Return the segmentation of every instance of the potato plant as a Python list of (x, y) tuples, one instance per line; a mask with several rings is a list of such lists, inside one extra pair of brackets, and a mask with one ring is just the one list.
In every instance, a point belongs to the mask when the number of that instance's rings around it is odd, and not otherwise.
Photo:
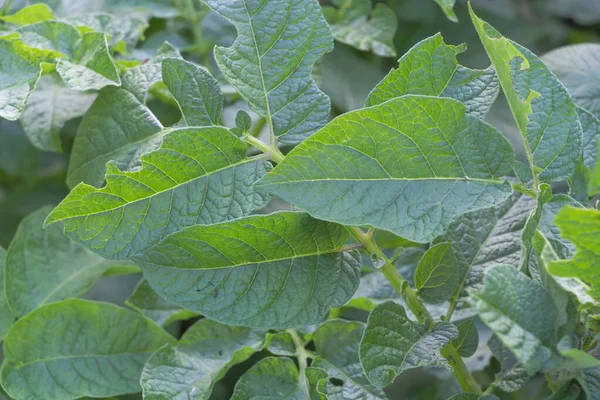
[[(540, 58), (487, 23), (470, 4), (461, 28), (476, 33), (489, 60), (487, 68), (474, 69), (458, 63), (467, 46), (447, 43), (441, 34), (421, 38), (372, 89), (359, 109), (333, 114), (320, 62), (336, 45), (372, 54), (368, 57), (397, 57), (394, 39), (398, 23), (392, 4), (362, 0), (316, 0), (90, 1), (4, 4), (0, 18), (0, 129), (18, 125), (32, 147), (48, 153), (69, 153), (64, 180), (69, 189), (51, 201), (29, 199), (40, 204), (19, 225), (6, 250), (0, 247), (0, 338), (3, 342), (0, 398), (20, 400), (65, 400), (86, 398), (368, 400), (395, 398), (389, 385), (413, 374), (436, 374), (447, 382), (432, 395), (409, 393), (412, 398), (467, 400), (524, 398), (600, 400), (600, 365), (597, 339), (600, 328), (600, 213), (593, 198), (600, 193), (598, 154), (600, 94), (591, 82), (599, 76), (598, 45), (568, 45)], [(125, 303), (115, 298), (91, 299), (85, 295), (100, 279), (127, 280), (130, 274), (141, 279)], [(487, 119), (499, 95), (507, 102), (519, 140), (513, 142)], [(157, 18), (172, 31), (187, 30), (194, 39), (186, 45), (143, 38), (156, 29)], [(435, 10), (457, 22), (453, 1), (436, 0)], [(231, 41), (213, 47), (203, 27), (210, 25)], [(20, 150), (0, 135), (3, 157)], [(73, 119), (79, 120), (73, 135), (63, 133)], [(233, 379), (229, 393), (217, 386)]]

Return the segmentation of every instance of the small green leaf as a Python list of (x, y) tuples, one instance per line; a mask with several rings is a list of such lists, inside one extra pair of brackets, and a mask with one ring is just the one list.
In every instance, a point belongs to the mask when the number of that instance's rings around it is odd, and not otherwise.
[(441, 234), (457, 218), (464, 213), (493, 206), (505, 200), (512, 192), (511, 186), (501, 178), (512, 170), (514, 155), (510, 145), (500, 133), (480, 120), (466, 114), (465, 106), (457, 100), (419, 96), (404, 96), (379, 105), (342, 115), (291, 151), (281, 163), (255, 186), (280, 197), (317, 218), (355, 226), (368, 226), (386, 230), (414, 242), (428, 242)]
[(568, 206), (563, 208), (556, 218), (555, 223), (559, 228), (563, 238), (570, 240), (575, 246), (577, 250), (574, 257), (568, 260), (561, 260), (549, 263), (548, 268), (551, 274), (561, 277), (574, 277), (582, 280), (591, 286), (591, 290), (589, 293), (596, 301), (600, 301), (600, 293), (598, 290), (600, 283), (596, 270), (600, 257), (600, 211), (592, 209), (581, 209)]
[(162, 61), (162, 73), (163, 81), (178, 102), (183, 118), (183, 124), (186, 126), (203, 126), (220, 125), (223, 102), (223, 97), (218, 83), (207, 70), (192, 63), (179, 59), (169, 58)]
[(377, 105), (394, 98), (409, 94), (448, 97), (461, 101), (466, 107), (469, 114), (482, 119), (486, 116), (499, 93), (500, 88), (498, 79), (492, 67), (485, 70), (475, 70), (459, 65), (456, 56), (465, 50), (465, 45), (455, 46), (445, 44), (441, 34), (437, 34), (418, 43), (400, 58), (398, 68), (391, 71), (371, 92), (366, 102), (367, 106)]
[(15, 315), (20, 317), (42, 305), (72, 297), (76, 297), (86, 292), (110, 267), (128, 263), (105, 260), (73, 242), (62, 232), (62, 228), (58, 225), (43, 229), (43, 224), (52, 207), (46, 206), (23, 219), (8, 249), (5, 274), (6, 288), (6, 296), (8, 304)]
[(48, 216), (47, 225), (60, 221), (64, 224), (66, 234), (73, 240), (86, 246), (103, 257), (121, 259), (144, 251), (170, 234), (189, 226), (204, 223), (215, 223), (241, 217), (265, 205), (268, 197), (252, 189), (252, 184), (263, 176), (270, 166), (262, 157), (246, 158), (246, 144), (225, 128), (215, 127), (183, 128), (174, 130), (164, 137), (160, 148), (141, 157), (142, 168), (137, 171), (123, 172), (112, 162), (107, 164), (106, 185), (102, 190), (83, 183), (78, 185)]
[(583, 134), (576, 108), (567, 90), (551, 71), (530, 51), (504, 37), (490, 25), (477, 17), (469, 5), (472, 19), (476, 29), (498, 75), (501, 84), (522, 137), (526, 152), (532, 166), (543, 181), (558, 181), (570, 178), (581, 158)]
[(95, 98), (94, 94), (73, 91), (67, 88), (57, 79), (53, 76), (44, 76), (39, 81), (25, 108), (21, 117), (21, 122), (23, 129), (34, 146), (41, 150), (62, 153), (62, 148), (60, 137), (60, 132), (66, 122), (72, 119), (83, 116), (91, 105)]
[(29, 6), (28, 6), (11, 15), (5, 16), (0, 17), (0, 20), (10, 24), (19, 25), (26, 25), (33, 24), (50, 20), (55, 19), (51, 9), (48, 5), (44, 4), (34, 4)]
[(262, 349), (265, 343), (266, 332), (252, 330), (252, 329), (227, 326), (204, 318), (191, 326), (175, 346), (169, 344), (161, 348), (149, 358), (142, 372), (141, 383), (145, 400), (201, 400), (209, 398), (215, 383), (222, 378), (230, 367), (246, 360), (254, 353)]
[(149, 320), (136, 313), (108, 304), (73, 299), (47, 305), (35, 310), (15, 323), (4, 340), (4, 360), (1, 373), (3, 386), (11, 396), (20, 400), (51, 399), (71, 400), (85, 396), (96, 397), (108, 397), (140, 391), (139, 381), (143, 365), (151, 354), (165, 344), (176, 342), (173, 338)]
[(431, 330), (425, 325), (413, 321), (408, 318), (405, 310), (401, 305), (391, 302), (386, 302), (375, 307), (369, 316), (366, 328), (360, 344), (360, 357), (361, 363), (369, 379), (375, 386), (382, 387), (390, 385), (396, 377), (406, 370), (423, 366), (439, 365), (451, 368), (440, 352), (442, 348), (458, 337), (458, 331), (454, 325), (444, 322), (439, 323)]
[(450, 299), (457, 289), (459, 284), (458, 267), (456, 259), (451, 249), (451, 243), (440, 243), (431, 247), (425, 254), (419, 263), (415, 273), (415, 285), (419, 292), (426, 302), (435, 304), (444, 302)]
[(479, 337), (477, 329), (475, 325), (472, 320), (467, 320), (457, 326), (458, 334), (458, 338), (453, 340), (452, 343), (457, 350), (461, 356), (467, 358), (472, 356), (477, 350), (479, 343)]
[(329, 120), (330, 100), (316, 85), (311, 76), (312, 65), (323, 55), (333, 50), (333, 40), (330, 29), (321, 13), (321, 7), (317, 0), (294, 1), (290, 0), (235, 0), (224, 2), (217, 0), (205, 0), (208, 6), (235, 25), (239, 35), (231, 48), (215, 47), (215, 59), (224, 76), (248, 102), (252, 110), (266, 118), (272, 134), (284, 144), (296, 144), (311, 135)]
[(84, 35), (79, 42), (74, 50), (72, 59), (68, 60), (60, 59), (57, 64), (56, 69), (69, 89), (82, 91), (91, 90), (99, 90), (106, 86), (121, 86), (121, 81), (118, 72), (109, 51), (105, 34), (96, 32), (89, 32)]
[(282, 331), (270, 335), (268, 350), (272, 353), (276, 355), (283, 356), (296, 356), (296, 346), (292, 337), (288, 332)]
[(488, 271), (484, 283), (484, 288), (482, 292), (471, 291), (469, 292), (480, 317), (515, 355), (530, 375), (550, 367), (550, 362), (553, 356), (553, 351), (548, 344), (554, 335), (558, 313), (551, 296), (542, 286), (532, 280), (515, 268), (510, 266), (495, 266)]
[(440, 7), (445, 14), (447, 18), (453, 22), (458, 22), (458, 19), (456, 15), (453, 10), (455, 3), (456, 0), (434, 0)]
[(127, 305), (135, 309), (148, 318), (152, 320), (161, 326), (165, 327), (174, 322), (181, 320), (187, 320), (197, 315), (197, 314), (174, 305), (161, 298), (150, 286), (146, 280), (142, 280), (137, 286), (133, 293), (126, 302)]
[(377, 3), (374, 9), (371, 0), (335, 0), (331, 3), (336, 7), (323, 7), (323, 13), (331, 27), (334, 38), (338, 41), (349, 45), (363, 51), (371, 51), (379, 56), (388, 57), (396, 56), (393, 40), (398, 26), (398, 19), (393, 10), (383, 3)]
[(134, 259), (142, 269), (152, 288), (169, 301), (223, 323), (262, 328), (287, 328), (318, 323), (327, 315), (329, 308), (341, 306), (349, 300), (357, 288), (360, 274), (359, 254), (355, 251), (346, 252), (344, 245), (349, 239), (347, 231), (339, 225), (316, 220), (303, 213), (281, 212), (264, 216), (253, 216), (219, 224), (191, 227), (169, 236), (163, 241)]
[(258, 362), (244, 374), (236, 384), (231, 400), (247, 400), (268, 398), (277, 399), (304, 400), (309, 400), (308, 388), (300, 383), (301, 381), (297, 367), (291, 359), (285, 357), (283, 358), (267, 357)]
[(312, 367), (320, 368), (328, 373), (331, 378), (341, 381), (342, 385), (336, 384), (330, 379), (323, 379), (319, 381), (317, 388), (319, 393), (324, 394), (328, 400), (342, 400), (350, 398), (369, 400), (379, 400), (387, 398), (383, 390), (371, 384), (365, 375), (359, 359), (359, 349), (360, 341), (364, 331), (364, 323), (336, 320), (331, 320), (320, 326), (313, 335), (314, 342), (318, 356), (313, 360)]
[(0, 246), (0, 341), (2, 341), (9, 329), (12, 325), (15, 319), (15, 317), (9, 307), (6, 299), (5, 292), (5, 282), (4, 278), (5, 272), (6, 250)]

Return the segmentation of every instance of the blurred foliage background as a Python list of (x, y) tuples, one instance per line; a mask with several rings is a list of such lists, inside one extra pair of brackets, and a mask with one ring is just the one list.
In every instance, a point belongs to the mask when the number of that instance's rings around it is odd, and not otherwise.
[[(459, 57), (460, 64), (473, 68), (486, 68), (489, 62), (468, 17), (466, 0), (458, 0), (454, 9), (459, 23), (451, 22), (434, 0), (379, 0), (372, 2), (387, 6), (385, 18), (392, 23), (384, 34), (394, 47), (376, 52), (387, 56), (380, 56), (336, 41), (335, 50), (320, 61), (314, 73), (321, 87), (332, 98), (333, 116), (362, 107), (367, 94), (397, 63), (397, 59), (419, 41), (440, 32), (448, 44), (466, 43), (469, 49)], [(22, 218), (46, 204), (56, 205), (68, 192), (65, 179), (71, 146), (81, 119), (70, 120), (61, 130), (63, 154), (42, 152), (30, 144), (19, 123), (0, 119), (0, 245), (6, 248)], [(471, 0), (476, 12), (506, 36), (540, 55), (558, 47), (569, 44), (600, 41), (600, 0)], [(152, 56), (157, 48), (167, 41), (180, 49), (185, 58), (203, 65), (219, 78), (218, 70), (212, 59), (212, 50), (215, 45), (229, 46), (236, 37), (235, 29), (224, 20), (204, 7), (199, 0), (126, 0), (146, 12), (150, 26), (132, 53), (115, 54), (116, 59), (142, 61)], [(429, 368), (413, 370), (401, 376), (388, 391), (390, 399), (446, 399), (448, 394), (455, 391), (455, 381), (447, 371)], [(94, 11), (107, 11), (120, 0), (76, 0), (14, 1), (0, 0), (0, 9), (6, 14), (33, 3), (44, 2), (51, 6), (59, 17)], [(129, 296), (140, 277), (134, 276), (102, 278), (85, 297), (121, 303)], [(500, 97), (488, 117), (488, 121), (505, 133), (517, 149), (521, 146), (517, 131), (505, 101)], [(149, 106), (165, 126), (171, 125), (179, 120), (179, 111), (173, 103), (154, 92), (156, 96), (149, 99)], [(499, 367), (484, 350), (467, 360), (469, 365), (482, 382), (490, 380)], [(233, 368), (212, 394), (214, 399), (227, 399), (238, 376), (251, 364), (252, 360)], [(224, 122), (231, 126), (238, 110), (248, 107), (222, 80), (224, 92), (229, 93)], [(510, 399), (536, 399), (546, 394), (543, 380), (534, 380), (523, 389), (504, 398)], [(321, 0), (324, 7), (343, 7), (345, 0)], [(329, 20), (335, 20), (335, 9), (330, 9), (327, 15)], [(350, 318), (364, 319), (365, 315), (351, 313)], [(479, 341), (485, 343), (487, 338), (483, 329)], [(182, 331), (185, 326), (172, 329)]]

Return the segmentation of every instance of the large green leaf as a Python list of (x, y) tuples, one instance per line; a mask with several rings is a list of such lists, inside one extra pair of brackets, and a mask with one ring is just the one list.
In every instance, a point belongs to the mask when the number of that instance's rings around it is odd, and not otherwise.
[(566, 89), (551, 71), (530, 51), (504, 37), (490, 25), (476, 16), (472, 9), (470, 9), (472, 19), (476, 29), (497, 73), (502, 87), (522, 137), (526, 152), (535, 174), (545, 181), (559, 181), (570, 177), (580, 161), (582, 152), (582, 129), (576, 108)]
[(135, 313), (107, 303), (99, 303), (73, 299), (47, 305), (32, 312), (14, 324), (4, 341), (4, 361), (1, 373), (3, 386), (12, 397), (21, 400), (54, 399), (67, 400), (88, 396), (93, 397), (106, 397), (138, 392), (140, 388), (139, 381), (144, 364), (151, 354), (162, 346), (176, 341), (151, 321)]
[(41, 74), (40, 66), (19, 55), (15, 50), (16, 43), (0, 40), (0, 117), (10, 120), (17, 120), (32, 93)]
[(52, 226), (47, 229), (43, 229), (43, 223), (53, 207), (46, 206), (23, 219), (8, 249), (5, 274), (6, 290), (6, 295), (9, 306), (16, 316), (22, 316), (42, 305), (72, 297), (76, 297), (88, 291), (96, 280), (110, 268), (124, 263), (106, 260), (94, 254), (70, 240), (63, 232), (59, 225)]
[(550, 362), (553, 356), (553, 352), (550, 343), (554, 336), (558, 313), (551, 296), (541, 285), (532, 280), (515, 268), (510, 266), (495, 266), (488, 271), (485, 278), (483, 291), (479, 292), (471, 290), (470, 295), (482, 321), (487, 324), (500, 339), (515, 355), (530, 375), (546, 368), (551, 368)]
[(91, 105), (95, 98), (94, 94), (78, 92), (68, 89), (57, 79), (53, 76), (44, 76), (39, 81), (25, 108), (21, 117), (21, 126), (34, 146), (42, 150), (49, 151), (62, 152), (60, 137), (60, 131), (66, 122), (74, 118), (83, 116)]
[(600, 78), (597, 73), (600, 63), (600, 58), (598, 55), (600, 51), (600, 44), (589, 43), (566, 46), (556, 49), (544, 55), (541, 59), (548, 67), (567, 88), (574, 101), (578, 105), (600, 117)]
[(176, 346), (168, 345), (160, 349), (149, 358), (142, 372), (141, 383), (145, 400), (200, 400), (209, 398), (215, 383), (222, 378), (230, 367), (247, 359), (255, 352), (263, 348), (265, 344), (266, 332), (258, 331), (247, 328), (241, 328), (224, 325), (204, 318), (187, 330)]
[(356, 251), (346, 252), (344, 245), (349, 239), (348, 232), (339, 225), (315, 220), (303, 213), (284, 212), (263, 216), (255, 216), (213, 225), (191, 227), (169, 236), (160, 243), (134, 259), (141, 267), (151, 286), (164, 298), (173, 303), (224, 323), (262, 328), (285, 328), (318, 323), (325, 317), (331, 307), (339, 307), (348, 301), (357, 288), (360, 275), (360, 257)]
[(5, 270), (6, 250), (0, 246), (0, 341), (3, 340), (7, 332), (13, 323), (15, 319), (14, 315), (8, 306), (5, 294), (5, 282), (4, 278)]
[(575, 246), (577, 250), (574, 257), (568, 260), (560, 260), (549, 264), (549, 271), (553, 274), (562, 277), (572, 277), (581, 279), (591, 286), (590, 294), (596, 301), (600, 301), (599, 280), (596, 269), (600, 260), (600, 211), (589, 209), (581, 209), (568, 206), (562, 209), (556, 219), (556, 225), (558, 226), (563, 237), (571, 241)]
[(271, 165), (261, 156), (246, 158), (247, 145), (225, 128), (215, 127), (199, 128), (182, 128), (174, 130), (164, 137), (160, 148), (141, 157), (142, 169), (131, 172), (123, 172), (113, 163), (107, 164), (106, 185), (102, 190), (83, 183), (78, 185), (48, 217), (46, 225), (60, 221), (64, 223), (66, 233), (71, 239), (84, 245), (104, 257), (122, 259), (144, 251), (171, 233), (196, 224), (221, 222), (243, 216), (266, 205), (268, 197), (254, 190), (251, 185), (263, 176)]
[(135, 289), (132, 295), (127, 299), (126, 304), (138, 311), (161, 326), (167, 326), (176, 321), (190, 319), (198, 314), (181, 308), (168, 302), (159, 296), (150, 286), (146, 280), (142, 280)]
[(430, 331), (429, 326), (412, 321), (408, 318), (404, 307), (393, 302), (386, 302), (375, 307), (369, 316), (368, 322), (360, 344), (360, 357), (361, 363), (370, 381), (378, 387), (385, 387), (392, 383), (394, 378), (406, 370), (423, 366), (433, 365), (450, 366), (440, 353), (442, 348), (458, 337), (458, 332), (455, 326), (446, 322), (439, 323)]
[(398, 68), (391, 71), (370, 93), (366, 102), (367, 106), (377, 105), (394, 98), (409, 94), (433, 96), (450, 97), (460, 101), (466, 105), (468, 114), (484, 119), (499, 93), (500, 88), (498, 79), (492, 67), (485, 70), (474, 70), (458, 64), (456, 56), (465, 50), (465, 45), (455, 46), (445, 44), (441, 34), (437, 34), (418, 43), (400, 58)]
[(503, 201), (513, 192), (510, 185), (501, 178), (511, 170), (514, 158), (513, 150), (502, 134), (480, 120), (466, 114), (465, 105), (453, 99), (418, 96), (404, 96), (375, 106), (342, 115), (291, 151), (281, 163), (255, 186), (270, 192), (307, 211), (316, 218), (357, 226), (369, 226), (390, 231), (414, 242), (429, 242), (439, 235), (458, 217), (467, 212), (490, 207)]
[(323, 13), (331, 27), (333, 35), (336, 40), (354, 47), (363, 51), (371, 51), (379, 56), (388, 57), (396, 56), (393, 40), (398, 26), (398, 19), (393, 10), (383, 3), (377, 3), (374, 8), (371, 0), (336, 0), (332, 2), (335, 7), (328, 6), (323, 8)]
[(311, 135), (328, 121), (330, 110), (330, 99), (318, 89), (311, 76), (312, 65), (323, 55), (333, 49), (333, 39), (329, 28), (321, 12), (321, 7), (317, 0), (235, 0), (224, 2), (217, 0), (206, 0), (207, 4), (216, 12), (234, 24), (239, 35), (231, 48), (215, 47), (215, 59), (225, 78), (240, 92), (254, 111), (265, 118), (274, 135), (284, 144), (296, 144)]
[(359, 349), (360, 341), (364, 331), (363, 323), (338, 320), (331, 320), (319, 327), (313, 336), (317, 354), (311, 366), (325, 370), (331, 377), (342, 382), (341, 386), (330, 379), (321, 379), (318, 384), (318, 391), (326, 396), (330, 400), (358, 399), (367, 400), (379, 400), (387, 398), (383, 390), (371, 384), (365, 375), (359, 359)]

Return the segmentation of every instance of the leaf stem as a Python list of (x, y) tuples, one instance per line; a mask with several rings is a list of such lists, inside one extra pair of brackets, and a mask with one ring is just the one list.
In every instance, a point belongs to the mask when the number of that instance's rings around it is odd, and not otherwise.
[(480, 395), (482, 394), (482, 390), (479, 384), (475, 380), (466, 366), (462, 358), (454, 345), (450, 344), (443, 348), (441, 352), (442, 354), (453, 368), (453, 372), (459, 384), (464, 391), (474, 393)]
[(277, 147), (267, 144), (263, 142), (254, 136), (247, 135), (244, 137), (244, 141), (249, 144), (260, 150), (264, 153), (269, 155), (272, 160), (278, 163), (281, 163), (285, 157)]
[(290, 329), (286, 331), (290, 334), (296, 349), (296, 356), (298, 360), (299, 368), (299, 377), (300, 383), (304, 390), (308, 398), (310, 397), (309, 390), (309, 385), (306, 374), (307, 362), (309, 356), (305, 348), (305, 344), (301, 337), (295, 329)]

